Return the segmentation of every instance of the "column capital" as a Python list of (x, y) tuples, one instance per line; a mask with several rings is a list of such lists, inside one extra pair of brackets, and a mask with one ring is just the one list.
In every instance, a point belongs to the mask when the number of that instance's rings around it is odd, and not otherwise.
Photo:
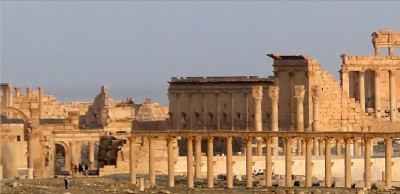
[(200, 137), (194, 137), (194, 141), (197, 142), (197, 141), (201, 141), (203, 139)]
[(207, 140), (210, 141), (211, 141), (215, 138), (212, 136), (207, 136)]
[(269, 86), (268, 91), (269, 96), (271, 100), (271, 101), (276, 100), (276, 102), (279, 98), (279, 87), (277, 86)]
[(365, 75), (365, 71), (364, 70), (360, 70), (359, 72), (358, 70), (358, 75), (360, 76), (364, 76)]
[(256, 100), (261, 100), (263, 96), (263, 87), (261, 86), (252, 86), (252, 95), (255, 101)]
[(304, 85), (295, 85), (294, 88), (294, 94), (295, 92), (294, 98), (298, 99), (299, 101), (303, 101), (304, 99), (305, 93), (305, 89)]
[(374, 70), (375, 74), (375, 77), (380, 77), (381, 73), (382, 72), (378, 69), (376, 69)]
[(314, 103), (318, 102), (319, 100), (320, 95), (319, 94), (318, 86), (317, 85), (313, 85), (311, 91), (312, 89), (312, 99)]
[(247, 136), (242, 138), (246, 141), (250, 141), (254, 138), (250, 136)]

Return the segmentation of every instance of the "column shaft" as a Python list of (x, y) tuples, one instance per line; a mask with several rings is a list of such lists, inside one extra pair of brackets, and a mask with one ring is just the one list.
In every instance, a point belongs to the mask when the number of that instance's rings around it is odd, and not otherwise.
[(193, 188), (194, 186), (193, 168), (193, 139), (192, 137), (188, 137), (187, 140), (187, 172), (188, 188)]
[(389, 72), (390, 92), (390, 121), (392, 122), (396, 122), (397, 120), (396, 111), (397, 113), (396, 93), (396, 89), (395, 74), (396, 70), (390, 70)]
[(44, 93), (44, 89), (43, 87), (39, 87), (38, 89), (39, 93), (39, 118), (43, 118), (43, 103)]
[(208, 188), (213, 188), (214, 186), (213, 163), (213, 137), (208, 137), (207, 146), (207, 178)]
[[(304, 109), (303, 104), (304, 100), (305, 90), (303, 85), (295, 85), (294, 88), (295, 92), (295, 96), (294, 97), (296, 100), (296, 119), (297, 117), (296, 124), (296, 128), (297, 132), (304, 132)], [(300, 155), (302, 148), (301, 150), (301, 146), (302, 144), (300, 139), (297, 139), (297, 144), (296, 149), (297, 155)]]
[(153, 137), (149, 137), (151, 138), (148, 138), (149, 144), (149, 179), (150, 187), (154, 187), (156, 183), (155, 170), (155, 157), (153, 141)]
[(265, 161), (266, 159), (265, 176), (264, 174), (267, 188), (268, 187), (272, 186), (272, 157), (271, 142), (271, 138), (267, 137), (266, 139), (265, 137), (266, 150)]
[(332, 181), (331, 182), (332, 177), (331, 172), (331, 148), (330, 139), (328, 138), (326, 139), (325, 140), (325, 184), (327, 187), (331, 187)]
[(388, 189), (391, 189), (392, 185), (392, 154), (393, 150), (392, 143), (392, 139), (388, 138), (389, 139), (385, 139), (385, 184)]
[(376, 70), (375, 73), (375, 114), (378, 121), (380, 121), (381, 117), (381, 106), (380, 89), (380, 74), (379, 70)]
[(95, 168), (95, 164), (94, 160), (95, 156), (95, 141), (89, 141), (89, 167), (90, 169), (94, 169)]
[(246, 184), (248, 188), (252, 187), (252, 178), (253, 180), (252, 173), (252, 138), (250, 137), (249, 136), (246, 140)]
[[(277, 131), (279, 130), (279, 126), (278, 121), (279, 123), (278, 114), (278, 109), (279, 91), (279, 87), (277, 86), (269, 86), (268, 92), (271, 102), (271, 131)], [(272, 137), (272, 154), (275, 156), (279, 155), (278, 154), (278, 137)]]
[(349, 72), (345, 71), (342, 70), (341, 77), (342, 75), (342, 86), (343, 92), (347, 95), (345, 96), (349, 97)]
[(132, 136), (130, 138), (130, 157), (130, 176), (130, 183), (132, 184), (136, 184), (136, 138)]
[[(29, 132), (28, 137), (28, 169), (33, 173), (28, 173), (28, 179), (33, 179), (34, 163), (34, 151), (33, 147), (34, 147), (33, 135), (30, 133)], [(70, 148), (72, 150), (73, 147), (71, 145)], [(72, 152), (71, 150), (70, 153), (72, 156)], [(65, 164), (68, 165), (70, 164)]]
[[(173, 138), (167, 137), (166, 139), (167, 143), (167, 147), (168, 163), (168, 186), (170, 187), (174, 187), (174, 170), (175, 162), (173, 146)], [(190, 151), (188, 145), (188, 155)], [(189, 171), (191, 169), (188, 169), (188, 173)]]
[[(206, 93), (203, 93), (203, 129), (206, 130), (207, 128), (207, 97)], [(197, 175), (196, 176), (198, 179)]]
[(195, 152), (195, 176), (196, 178), (200, 178), (201, 176), (201, 161), (202, 157), (201, 152), (201, 138), (197, 138), (199, 137), (195, 138), (195, 150), (194, 148)]
[(285, 166), (286, 186), (293, 186), (292, 183), (292, 161), (291, 144), (292, 138), (286, 138), (285, 141)]
[(305, 139), (306, 143), (306, 151), (305, 155), (306, 155), (305, 174), (306, 175), (305, 186), (307, 187), (311, 187), (312, 185), (312, 160), (311, 155), (312, 155), (311, 151), (311, 147), (312, 139), (307, 138)]
[(335, 145), (336, 149), (336, 154), (337, 156), (341, 156), (342, 148), (341, 144), (341, 140), (340, 139), (336, 139), (336, 147)]
[(360, 103), (362, 111), (365, 112), (365, 78), (364, 73), (363, 71), (359, 71), (359, 91)]
[(365, 170), (364, 171), (364, 178), (365, 186), (367, 189), (371, 189), (371, 157), (372, 147), (368, 145), (371, 145), (371, 139), (369, 138), (365, 138), (364, 141), (365, 146), (364, 165)]
[(351, 139), (347, 138), (345, 140), (345, 187), (347, 188), (351, 188), (352, 181), (351, 172), (351, 164), (350, 149)]
[(226, 139), (226, 154), (227, 152), (226, 161), (226, 173), (227, 179), (226, 177), (227, 183), (227, 188), (233, 188), (233, 167), (232, 156), (233, 152), (232, 147), (232, 137), (228, 136)]

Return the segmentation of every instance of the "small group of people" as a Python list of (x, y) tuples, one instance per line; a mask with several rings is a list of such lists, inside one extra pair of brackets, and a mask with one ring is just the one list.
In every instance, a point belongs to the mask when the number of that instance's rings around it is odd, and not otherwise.
[(74, 175), (78, 175), (78, 176), (82, 173), (84, 175), (88, 176), (88, 173), (89, 169), (88, 164), (82, 164), (84, 163), (80, 164), (77, 166), (78, 165), (73, 165)]

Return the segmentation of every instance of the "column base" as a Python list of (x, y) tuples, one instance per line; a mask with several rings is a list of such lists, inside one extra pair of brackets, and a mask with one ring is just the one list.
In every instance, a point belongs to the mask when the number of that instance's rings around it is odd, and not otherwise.
[(33, 168), (28, 168), (28, 172), (27, 179), (33, 179), (34, 178), (33, 174), (34, 170)]

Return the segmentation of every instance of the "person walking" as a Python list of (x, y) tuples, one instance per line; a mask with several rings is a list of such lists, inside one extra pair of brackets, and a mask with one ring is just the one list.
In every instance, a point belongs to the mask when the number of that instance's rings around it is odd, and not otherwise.
[(88, 176), (88, 172), (89, 168), (87, 162), (85, 165), (85, 175)]
[(66, 189), (68, 189), (68, 186), (69, 180), (66, 176), (64, 179), (65, 190)]
[(83, 173), (83, 169), (82, 164), (79, 164), (79, 169), (78, 167), (79, 173), (79, 174)]
[(73, 171), (74, 169), (74, 175), (77, 175), (78, 169), (77, 165), (74, 165)]

